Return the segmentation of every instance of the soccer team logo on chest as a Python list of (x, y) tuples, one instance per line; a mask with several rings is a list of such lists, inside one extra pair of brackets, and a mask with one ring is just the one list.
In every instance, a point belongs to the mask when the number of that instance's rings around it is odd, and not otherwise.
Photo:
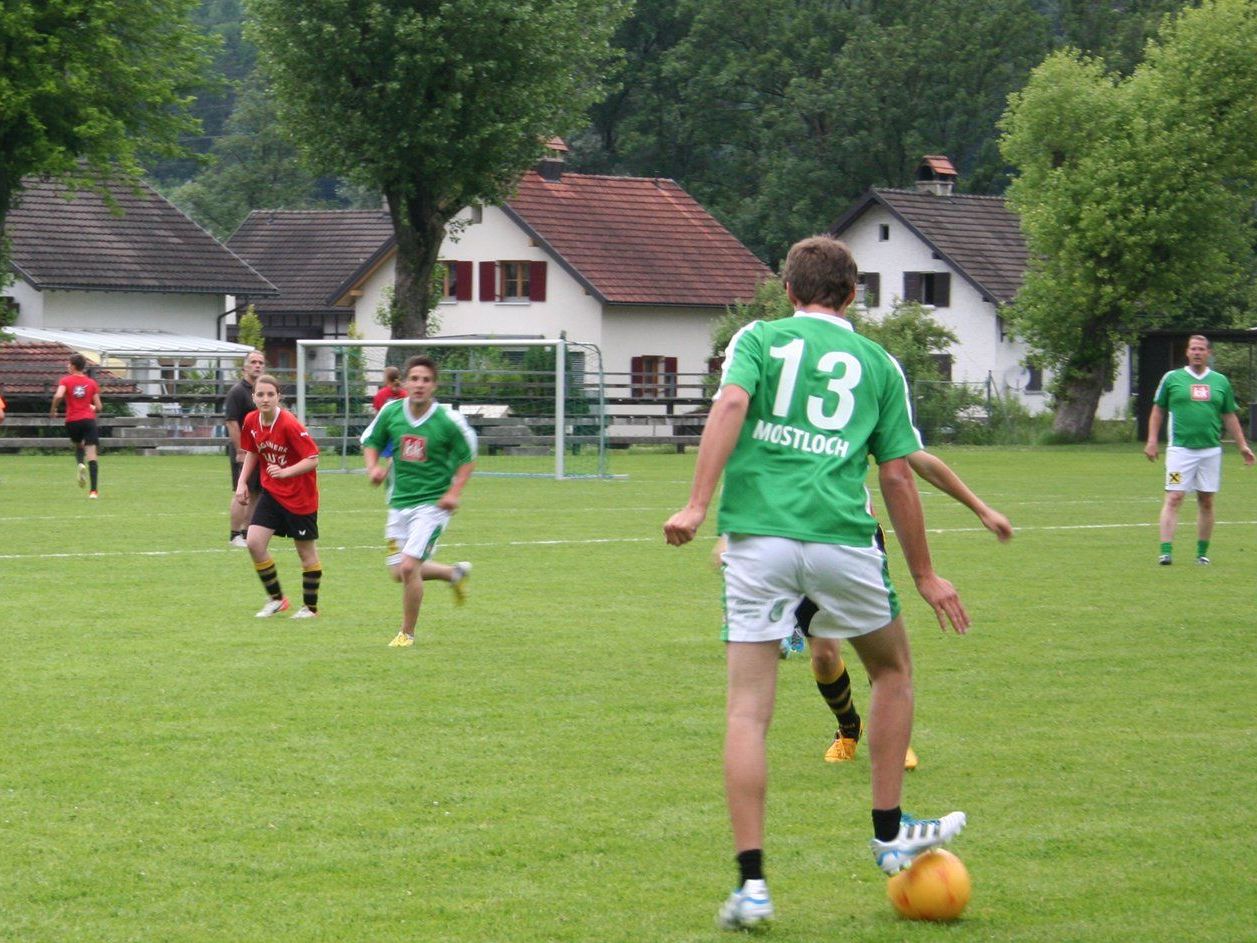
[(1208, 384), (1192, 384), (1190, 390), (1190, 396), (1192, 401), (1209, 401), (1212, 396), (1212, 387)]
[(401, 442), (400, 458), (404, 461), (415, 462), (427, 462), (427, 441), (425, 437), (414, 435), (403, 435)]

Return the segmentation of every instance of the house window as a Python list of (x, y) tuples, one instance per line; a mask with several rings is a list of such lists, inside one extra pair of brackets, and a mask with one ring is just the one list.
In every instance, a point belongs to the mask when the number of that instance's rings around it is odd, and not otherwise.
[[(545, 261), (512, 261), (480, 262), (480, 300), (513, 303), (546, 301), (547, 265)], [(469, 280), (471, 263), (466, 263)], [(468, 287), (468, 300), (470, 300), (470, 291)]]
[(1043, 383), (1042, 368), (1031, 365), (1026, 365), (1029, 377), (1025, 384), (1024, 388), (1025, 392), (1042, 392), (1043, 388)]
[(949, 354), (933, 354), (932, 358), (938, 371), (938, 378), (943, 381), (947, 382), (951, 382), (953, 378), (953, 356)]
[(890, 236), (890, 228), (888, 224), (878, 224), (878, 241), (884, 242), (889, 240)]
[(472, 300), (472, 263), (463, 261), (444, 261), (440, 263), (444, 268), (445, 272), (441, 302), (447, 303)]
[(530, 285), (530, 271), (528, 262), (520, 261), (505, 261), (498, 264), (499, 277), (498, 296), (501, 301), (525, 301), (529, 299)]
[(677, 394), (677, 358), (659, 355), (644, 355), (631, 358), (630, 377), (631, 397), (636, 398), (674, 398)]
[(478, 224), (483, 222), (483, 206), (477, 204), (471, 206), (470, 209), (469, 220), (470, 224)]
[(922, 304), (937, 307), (948, 307), (950, 302), (950, 273), (940, 272), (904, 272), (904, 291), (903, 296), (905, 301), (915, 301)]
[(857, 278), (856, 297), (856, 303), (870, 309), (878, 307), (880, 299), (880, 273), (859, 273)]

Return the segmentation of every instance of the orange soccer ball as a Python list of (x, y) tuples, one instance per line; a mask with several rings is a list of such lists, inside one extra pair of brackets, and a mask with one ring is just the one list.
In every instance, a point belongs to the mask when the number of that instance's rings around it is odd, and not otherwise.
[(956, 919), (964, 910), (970, 898), (971, 880), (966, 868), (957, 856), (943, 849), (933, 849), (922, 854), (907, 868), (892, 877), (888, 883), (888, 897), (898, 912), (909, 919), (944, 921)]

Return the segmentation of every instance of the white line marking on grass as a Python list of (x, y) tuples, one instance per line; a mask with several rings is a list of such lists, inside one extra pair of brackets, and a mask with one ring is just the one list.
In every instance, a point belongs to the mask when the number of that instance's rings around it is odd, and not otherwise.
[[(185, 555), (224, 554), (229, 555), (239, 553), (237, 548), (214, 548), (163, 550), (136, 550), (42, 553), (18, 553), (0, 554), (0, 560), (33, 560), (120, 557), (132, 556), (147, 557), (161, 557)], [(659, 536), (488, 541), (455, 543), (449, 542), (442, 543), (442, 548), (455, 549), (498, 547), (585, 545), (645, 543), (665, 543), (661, 532)], [(1016, 533), (1036, 531), (1060, 531), (1153, 528), (1159, 526), (1156, 521), (1133, 523), (1050, 525), (1029, 525), (1015, 528)], [(383, 542), (376, 544), (335, 546), (319, 544), (320, 552), (384, 551)], [(927, 533), (939, 535), (977, 533), (982, 534), (988, 533), (984, 527), (961, 527), (957, 528), (930, 528)], [(1257, 520), (1215, 521), (1216, 526), (1257, 526)], [(697, 542), (710, 542), (715, 540), (715, 534), (699, 537)], [(247, 558), (247, 554), (241, 553), (241, 558)]]

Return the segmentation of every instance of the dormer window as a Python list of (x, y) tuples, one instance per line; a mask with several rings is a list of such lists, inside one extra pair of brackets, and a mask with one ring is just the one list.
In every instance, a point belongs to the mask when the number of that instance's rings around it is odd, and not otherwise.
[(889, 241), (890, 235), (890, 228), (889, 224), (878, 224), (878, 241), (883, 242)]

